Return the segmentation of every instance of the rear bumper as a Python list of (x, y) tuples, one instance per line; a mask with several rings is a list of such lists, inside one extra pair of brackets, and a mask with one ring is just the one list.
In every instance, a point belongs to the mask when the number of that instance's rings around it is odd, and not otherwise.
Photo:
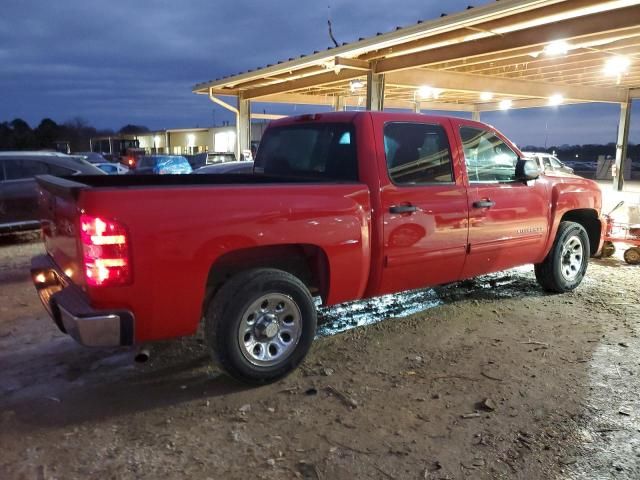
[(135, 322), (134, 315), (128, 310), (96, 310), (92, 308), (86, 295), (81, 289), (72, 283), (61, 273), (53, 260), (47, 254), (32, 258), (31, 271), (32, 279), (43, 305), (61, 331), (68, 334), (84, 346), (103, 347), (130, 345), (134, 344), (134, 330)]

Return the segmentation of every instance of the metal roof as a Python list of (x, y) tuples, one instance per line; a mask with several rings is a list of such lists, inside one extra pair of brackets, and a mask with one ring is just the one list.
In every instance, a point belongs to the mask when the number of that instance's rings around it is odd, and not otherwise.
[[(212, 95), (238, 95), (256, 101), (284, 103), (333, 105), (338, 96), (347, 106), (363, 106), (368, 76), (373, 73), (385, 73), (385, 107), (411, 109), (417, 100), (423, 108), (480, 111), (501, 109), (507, 101), (512, 108), (543, 106), (555, 101), (566, 103), (597, 102), (622, 103), (640, 87), (640, 0), (504, 0), (497, 2), (360, 40), (355, 42), (213, 81), (198, 84), (193, 87), (194, 93)], [(630, 62), (625, 69), (609, 62)]]

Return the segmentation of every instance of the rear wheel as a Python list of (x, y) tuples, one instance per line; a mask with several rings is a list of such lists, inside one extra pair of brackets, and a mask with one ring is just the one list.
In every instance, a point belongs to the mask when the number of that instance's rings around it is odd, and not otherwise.
[(309, 291), (301, 281), (289, 273), (273, 269), (256, 269), (239, 273), (224, 284), (210, 302), (205, 317), (205, 334), (211, 353), (229, 375), (244, 382), (257, 384), (266, 383), (280, 379), (296, 368), (306, 355), (314, 338), (316, 329), (316, 309)]
[(600, 254), (601, 258), (608, 258), (614, 255), (616, 251), (615, 245), (610, 241), (604, 241), (603, 246)]
[(589, 240), (586, 230), (578, 223), (565, 221), (560, 223), (554, 244), (543, 262), (535, 265), (535, 272), (538, 283), (546, 290), (550, 292), (561, 293), (575, 289), (581, 282), (586, 272), (590, 248)]
[(636, 265), (640, 264), (640, 248), (636, 247), (631, 247), (624, 252), (624, 258), (625, 262), (632, 265)]

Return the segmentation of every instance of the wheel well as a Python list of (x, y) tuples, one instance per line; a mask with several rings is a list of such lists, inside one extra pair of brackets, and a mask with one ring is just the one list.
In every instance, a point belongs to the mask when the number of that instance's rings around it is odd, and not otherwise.
[(210, 268), (207, 279), (203, 310), (207, 307), (209, 301), (224, 283), (240, 271), (257, 268), (272, 268), (285, 271), (297, 277), (307, 286), (312, 296), (320, 296), (323, 300), (327, 299), (329, 266), (326, 255), (322, 249), (314, 245), (300, 244), (293, 245), (279, 245), (240, 249), (221, 256)]
[(596, 254), (599, 244), (601, 232), (601, 223), (595, 210), (589, 209), (579, 209), (566, 212), (560, 221), (569, 221), (578, 223), (584, 227), (589, 237), (590, 249), (590, 253), (592, 256)]

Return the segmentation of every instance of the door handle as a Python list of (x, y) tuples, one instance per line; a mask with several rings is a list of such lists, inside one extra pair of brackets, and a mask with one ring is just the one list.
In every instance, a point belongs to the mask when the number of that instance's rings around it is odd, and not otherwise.
[(474, 208), (490, 208), (494, 206), (495, 206), (495, 202), (490, 200), (480, 200), (482, 201), (477, 201), (472, 204)]
[(417, 211), (417, 207), (412, 205), (394, 205), (389, 208), (390, 213), (401, 214), (413, 213)]

